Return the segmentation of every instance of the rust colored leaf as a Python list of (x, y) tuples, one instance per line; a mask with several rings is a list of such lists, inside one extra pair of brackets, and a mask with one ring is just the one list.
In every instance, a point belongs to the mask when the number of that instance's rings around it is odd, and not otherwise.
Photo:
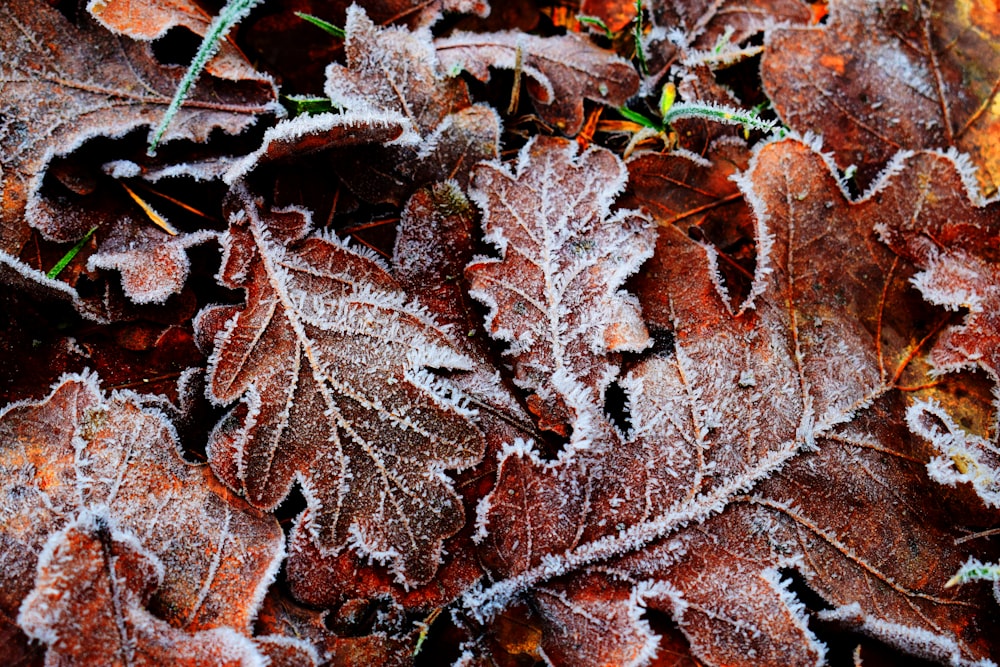
[(104, 237), (96, 253), (89, 257), (87, 264), (89, 271), (100, 268), (120, 270), (122, 289), (133, 303), (163, 303), (169, 297), (180, 292), (186, 282), (190, 265), (185, 249), (216, 238), (216, 232), (204, 230), (193, 233), (171, 236), (147, 222), (136, 222), (127, 218), (115, 223)]
[[(932, 452), (909, 436), (904, 424), (905, 401), (892, 383), (919, 339), (895, 307), (906, 287), (898, 261), (878, 244), (875, 228), (922, 215), (906, 184), (913, 174), (884, 181), (865, 200), (849, 202), (826, 161), (806, 144), (788, 140), (765, 145), (739, 182), (757, 217), (758, 262), (751, 294), (739, 310), (733, 310), (716, 268), (717, 254), (672, 225), (661, 227), (657, 252), (639, 290), (645, 312), (669, 326), (674, 346), (634, 368), (620, 383), (629, 398), (631, 431), (625, 435), (606, 425), (589, 446), (558, 462), (544, 463), (530, 444), (516, 443), (502, 453), (497, 487), (480, 507), (479, 525), (491, 568), (503, 576), (491, 588), (465, 596), (469, 608), (486, 617), (509, 602), (511, 594), (529, 592), (536, 605), (548, 580), (562, 576), (573, 582), (599, 568), (630, 586), (652, 606), (671, 614), (690, 640), (695, 654), (710, 664), (803, 665), (821, 661), (825, 652), (808, 627), (804, 608), (791, 594), (782, 572), (796, 569), (833, 609), (819, 616), (855, 626), (909, 653), (970, 662), (993, 656), (985, 619), (985, 595), (959, 599), (942, 588), (950, 570), (964, 562), (964, 549), (955, 545), (954, 509), (925, 507), (935, 488), (923, 469)], [(546, 634), (579, 634), (597, 642), (585, 613), (565, 612), (546, 620)], [(643, 630), (637, 615), (618, 610), (617, 639), (601, 650), (633, 651)]]
[(52, 535), (40, 556), (34, 588), (21, 606), (18, 622), (30, 636), (48, 645), (46, 664), (69, 664), (85, 666), (150, 665), (170, 664), (194, 667), (204, 665), (254, 667), (265, 663), (249, 639), (229, 628), (217, 628), (191, 633), (176, 628), (151, 614), (145, 607), (164, 579), (165, 564), (133, 534), (117, 530), (108, 516), (84, 512), (62, 530)]
[(615, 107), (623, 105), (638, 90), (639, 78), (632, 65), (610, 52), (595, 46), (585, 38), (574, 34), (552, 37), (542, 37), (516, 32), (502, 32), (482, 34), (458, 32), (434, 42), (443, 69), (450, 72), (465, 70), (481, 81), (490, 80), (489, 68), (513, 69), (520, 68), (528, 79), (527, 90), (539, 115), (567, 135), (576, 135), (584, 121), (583, 104), (584, 99)]
[(260, 508), (274, 508), (287, 494), (295, 477), (303, 484), (312, 512), (307, 529), (327, 554), (350, 546), (387, 564), (399, 580), (412, 584), (429, 581), (439, 566), (441, 541), (461, 528), (464, 510), (443, 470), (467, 468), (480, 460), (484, 446), (459, 389), (430, 371), (467, 368), (469, 362), (454, 350), (447, 335), (418, 304), (410, 301), (373, 257), (353, 251), (331, 236), (307, 236), (309, 217), (297, 210), (262, 214), (249, 194), (238, 190), (231, 203), (230, 228), (224, 242), (227, 257), (220, 275), (226, 285), (246, 290), (246, 305), (215, 307), (202, 313), (198, 323), (204, 338), (215, 340), (210, 365), (210, 397), (223, 406), (241, 400), (217, 428), (209, 444), (210, 463), (223, 480)]
[[(74, 26), (44, 1), (19, 0), (0, 7), (0, 96), (4, 130), (0, 135), (3, 196), (0, 214), (0, 251), (16, 256), (28, 235), (27, 224), (42, 231), (49, 238), (62, 241), (77, 240), (91, 228), (87, 221), (51, 214), (42, 205), (39, 192), (49, 163), (54, 156), (69, 154), (87, 140), (99, 136), (120, 137), (137, 128), (156, 124), (169, 103), (183, 68), (158, 65), (148, 45), (113, 36), (82, 13), (80, 26)], [(168, 138), (205, 141), (212, 130), (218, 128), (235, 134), (253, 123), (256, 115), (269, 110), (275, 94), (270, 85), (262, 87), (258, 82), (225, 82), (207, 79), (198, 85), (168, 132)]]
[(949, 310), (967, 309), (962, 325), (948, 327), (936, 341), (930, 357), (935, 369), (941, 373), (979, 366), (989, 374), (995, 382), (1000, 382), (1000, 205), (996, 201), (986, 202), (979, 197), (972, 180), (972, 171), (966, 159), (953, 153), (945, 154), (921, 153), (911, 157), (905, 156), (893, 162), (890, 171), (902, 171), (907, 179), (905, 186), (918, 205), (921, 215), (915, 218), (894, 220), (878, 228), (883, 240), (896, 252), (910, 260), (922, 270), (912, 280), (926, 300)]
[(13, 403), (0, 416), (0, 473), (8, 500), (1, 506), (4, 580), (0, 605), (10, 613), (31, 589), (35, 565), (47, 540), (79, 513), (100, 507), (121, 530), (129, 531), (162, 565), (162, 578), (149, 606), (175, 628), (191, 631), (227, 625), (245, 633), (276, 567), (283, 549), (283, 537), (276, 523), (235, 498), (215, 481), (208, 468), (188, 465), (179, 457), (174, 429), (158, 411), (144, 408), (140, 397), (127, 391), (104, 397), (93, 376), (65, 376), (44, 401)]
[(599, 412), (605, 390), (618, 372), (617, 361), (621, 352), (643, 350), (650, 342), (635, 299), (618, 288), (652, 252), (652, 234), (647, 219), (635, 211), (610, 212), (612, 201), (625, 185), (625, 166), (609, 151), (594, 148), (578, 155), (576, 142), (539, 137), (522, 150), (515, 170), (487, 163), (476, 168), (472, 197), (484, 211), (485, 239), (499, 248), (503, 259), (479, 259), (466, 268), (472, 295), (490, 308), (486, 323), (491, 335), (510, 344), (507, 353), (514, 361), (517, 385), (534, 393), (528, 402), (545, 427), (568, 435), (569, 419), (574, 419), (574, 446), (583, 446), (593, 435), (587, 426), (591, 413)]
[(339, 174), (355, 194), (369, 201), (401, 203), (409, 196), (413, 186), (453, 178), (464, 184), (469, 167), (479, 161), (496, 157), (499, 143), (499, 117), (489, 105), (472, 104), (465, 84), (459, 77), (447, 76), (447, 69), (438, 62), (428, 29), (412, 32), (398, 27), (380, 28), (356, 5), (347, 11), (345, 50), (347, 66), (334, 63), (328, 67), (325, 92), (334, 105), (358, 113), (395, 113), (409, 120), (411, 132), (406, 143), (380, 150), (349, 153), (338, 167)]
[(970, 154), (977, 167), (980, 187), (987, 193), (995, 192), (1000, 172), (1000, 152), (996, 138), (1000, 130), (1000, 111), (996, 102), (1000, 80), (1000, 15), (973, 2), (935, 3), (924, 1), (910, 3), (882, 2), (861, 4), (831, 0), (828, 26), (779, 29), (770, 34), (761, 70), (765, 89), (782, 119), (794, 129), (820, 131), (836, 155), (840, 168), (856, 165), (861, 183), (868, 184), (897, 150), (954, 146)]
[[(686, 153), (669, 154), (649, 153), (628, 161), (629, 185), (619, 205), (645, 208), (659, 225), (675, 225), (698, 238), (709, 242), (720, 251), (718, 269), (726, 285), (730, 287), (733, 307), (738, 307), (748, 293), (754, 270), (754, 218), (750, 208), (732, 177), (747, 166), (750, 152), (743, 141), (730, 137), (714, 141), (704, 158)], [(663, 323), (657, 321), (657, 312), (646, 320), (652, 327), (663, 328)]]
[[(89, 0), (87, 10), (99, 23), (113, 32), (143, 41), (150, 41), (162, 37), (172, 28), (183, 27), (203, 38), (213, 18), (202, 7), (192, 0)], [(255, 71), (246, 58), (229, 38), (221, 42), (218, 53), (209, 61), (205, 68), (208, 73), (219, 78), (234, 80), (247, 80), (254, 79), (271, 82), (267, 76)]]

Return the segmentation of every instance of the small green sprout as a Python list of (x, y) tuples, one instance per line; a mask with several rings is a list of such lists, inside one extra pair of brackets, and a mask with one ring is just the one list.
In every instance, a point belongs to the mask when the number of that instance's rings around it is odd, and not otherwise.
[(293, 116), (318, 114), (340, 110), (328, 98), (302, 95), (288, 95), (282, 97), (289, 104), (286, 104)]
[(577, 15), (576, 20), (582, 24), (595, 27), (601, 30), (606, 38), (610, 40), (614, 40), (615, 36), (614, 34), (603, 20), (598, 17), (583, 15)]
[(82, 249), (85, 244), (90, 240), (97, 228), (96, 226), (90, 229), (52, 268), (46, 275), (50, 279), (55, 279), (61, 272), (76, 256)]
[(637, 13), (633, 25), (633, 34), (635, 43), (636, 57), (639, 63), (641, 73), (645, 76), (649, 76), (649, 70), (642, 45), (643, 23), (643, 15), (642, 0), (636, 0), (636, 9)]
[(343, 29), (316, 16), (301, 12), (294, 12), (296, 16), (316, 26), (337, 38), (342, 39), (346, 39), (346, 33)]
[(672, 83), (667, 83), (663, 89), (657, 106), (662, 118), (658, 121), (643, 114), (624, 107), (618, 109), (619, 115), (643, 127), (640, 131), (636, 132), (625, 151), (626, 158), (640, 141), (659, 136), (668, 147), (673, 144), (671, 124), (675, 121), (684, 118), (701, 118), (732, 125), (739, 125), (743, 127), (745, 137), (749, 137), (750, 130), (759, 130), (766, 133), (777, 132), (783, 137), (785, 130), (775, 120), (765, 120), (759, 116), (758, 109), (748, 110), (708, 103), (694, 103), (676, 102), (676, 86)]

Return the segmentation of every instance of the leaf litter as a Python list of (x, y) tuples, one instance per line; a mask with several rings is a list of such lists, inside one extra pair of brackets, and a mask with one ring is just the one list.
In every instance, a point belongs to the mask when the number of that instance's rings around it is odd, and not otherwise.
[[(607, 33), (524, 1), (503, 9), (515, 31), (484, 18), (485, 3), (371, 2), (322, 10), (345, 28), (317, 63), (294, 63), (281, 50), (254, 52), (263, 28), (310, 3), (281, 3), (245, 17), (167, 133), (172, 140), (154, 161), (127, 148), (129, 131), (157, 123), (182, 70), (158, 63), (156, 43), (174, 26), (203, 35), (210, 18), (189, 2), (94, 3), (68, 16), (34, 0), (19, 0), (2, 9), (2, 243), (7, 327), (14, 327), (31, 294), (60, 295), (93, 320), (122, 319), (116, 345), (157, 350), (163, 339), (197, 340), (201, 355), (180, 378), (178, 407), (158, 394), (164, 380), (89, 341), (75, 316), (60, 323), (66, 353), (32, 353), (30, 335), (4, 336), (9, 365), (60, 378), (43, 399), (13, 372), (0, 420), (2, 511), (0, 621), (9, 659), (86, 664), (456, 664), (645, 665), (673, 659), (715, 665), (856, 664), (873, 652), (961, 665), (992, 665), (999, 657), (995, 590), (979, 582), (1000, 560), (994, 534), (998, 519), (997, 201), (988, 139), (995, 97), (994, 18), (974, 4), (829, 3), (829, 15), (800, 3), (580, 3), (616, 25)], [(87, 200), (104, 179), (146, 179), (157, 186), (180, 174), (209, 218), (185, 218), (176, 237), (141, 221), (118, 183)], [(664, 125), (657, 153), (628, 134), (637, 114), (656, 124), (661, 87), (670, 83), (686, 108), (728, 107), (762, 127), (781, 119), (784, 139), (737, 131), (701, 117)], [(275, 119), (275, 89), (321, 101), (323, 112)], [(71, 158), (101, 136), (113, 150), (93, 174)], [(761, 52), (761, 77), (729, 88), (726, 69)], [(42, 256), (57, 259), (93, 228), (93, 237), (53, 280)], [(134, 390), (104, 390), (89, 364), (108, 377), (144, 378)], [(300, 67), (326, 70), (321, 91), (301, 89)]]

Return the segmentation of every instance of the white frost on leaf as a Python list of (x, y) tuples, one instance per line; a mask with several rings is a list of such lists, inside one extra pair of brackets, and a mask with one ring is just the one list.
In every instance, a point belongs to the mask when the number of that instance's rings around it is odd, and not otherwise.
[(948, 413), (936, 402), (919, 400), (907, 409), (906, 420), (911, 432), (929, 441), (939, 453), (927, 465), (928, 475), (939, 483), (952, 486), (961, 483), (969, 483), (987, 506), (1000, 508), (1000, 448), (994, 443), (966, 431), (954, 421)]

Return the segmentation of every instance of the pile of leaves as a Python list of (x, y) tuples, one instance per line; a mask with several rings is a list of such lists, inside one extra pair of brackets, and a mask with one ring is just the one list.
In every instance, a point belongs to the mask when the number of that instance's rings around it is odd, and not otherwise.
[(257, 5), (219, 45), (152, 154), (146, 148), (203, 36), (218, 33), (219, 2), (188, 0), (12, 0), (0, 6), (0, 347), (0, 651), (4, 664), (347, 665), (642, 665), (993, 664), (1000, 659), (1000, 443), (1000, 15), (991, 3), (876, 0), (573, 1), (393, 0), (273, 0)]

